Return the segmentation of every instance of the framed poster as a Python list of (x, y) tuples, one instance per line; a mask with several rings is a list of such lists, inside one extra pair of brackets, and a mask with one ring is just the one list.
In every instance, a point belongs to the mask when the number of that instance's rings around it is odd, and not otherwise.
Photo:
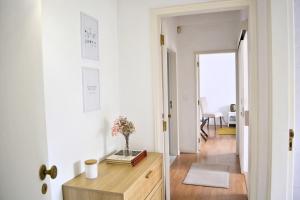
[(84, 112), (88, 112), (101, 109), (100, 108), (100, 90), (99, 71), (98, 69), (83, 67), (82, 70), (83, 90), (83, 108)]
[(98, 20), (83, 13), (80, 13), (81, 23), (81, 50), (82, 58), (85, 59), (93, 60), (98, 61), (99, 59), (99, 44), (98, 25)]

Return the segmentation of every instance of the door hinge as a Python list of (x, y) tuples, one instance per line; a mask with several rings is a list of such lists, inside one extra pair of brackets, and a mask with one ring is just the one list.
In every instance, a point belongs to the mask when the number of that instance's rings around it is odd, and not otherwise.
[(165, 43), (165, 38), (163, 34), (161, 34), (160, 37), (160, 44), (162, 47)]
[(199, 67), (199, 62), (197, 62), (197, 67)]
[(167, 121), (163, 120), (163, 132), (166, 132), (167, 130)]
[(199, 107), (200, 103), (200, 100), (197, 100), (197, 104)]
[(289, 132), (289, 151), (292, 151), (293, 149), (294, 134), (294, 130), (292, 129), (290, 129)]

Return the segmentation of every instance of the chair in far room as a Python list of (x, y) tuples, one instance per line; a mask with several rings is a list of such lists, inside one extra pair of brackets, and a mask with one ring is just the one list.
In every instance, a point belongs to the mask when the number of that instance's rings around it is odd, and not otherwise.
[(200, 100), (200, 108), (202, 116), (202, 121), (205, 121), (203, 120), (208, 119), (207, 124), (207, 128), (209, 128), (209, 123), (211, 118), (215, 119), (214, 120), (214, 124), (215, 130), (216, 132), (216, 118), (219, 118), (220, 120), (220, 125), (222, 129), (222, 120), (224, 120), (223, 115), (222, 113), (218, 112), (208, 112), (207, 109), (208, 105), (206, 97), (201, 97)]

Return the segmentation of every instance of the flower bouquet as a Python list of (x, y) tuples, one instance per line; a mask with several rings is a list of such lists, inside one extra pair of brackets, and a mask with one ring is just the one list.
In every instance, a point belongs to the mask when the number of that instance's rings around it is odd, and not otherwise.
[(112, 135), (115, 136), (119, 134), (121, 134), (124, 136), (126, 144), (124, 152), (125, 157), (130, 155), (129, 144), (129, 136), (135, 131), (135, 127), (133, 123), (132, 122), (127, 120), (127, 117), (121, 116), (114, 121), (112, 128)]

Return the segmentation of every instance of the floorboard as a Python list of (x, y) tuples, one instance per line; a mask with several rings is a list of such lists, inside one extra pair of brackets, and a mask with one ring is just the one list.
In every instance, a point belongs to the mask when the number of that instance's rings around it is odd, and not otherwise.
[[(247, 190), (244, 176), (240, 172), (240, 168), (238, 156), (236, 156), (236, 143), (235, 136), (227, 136), (229, 135), (221, 136), (215, 136), (214, 130), (211, 126), (209, 133), (209, 138), (207, 142), (200, 145), (201, 150), (199, 154), (182, 154), (178, 156), (171, 166), (170, 172), (171, 178), (171, 200), (247, 200)], [(229, 166), (230, 176), (230, 188), (228, 189), (207, 187), (201, 186), (186, 185), (182, 183), (190, 167), (193, 162), (207, 163), (227, 165)]]

